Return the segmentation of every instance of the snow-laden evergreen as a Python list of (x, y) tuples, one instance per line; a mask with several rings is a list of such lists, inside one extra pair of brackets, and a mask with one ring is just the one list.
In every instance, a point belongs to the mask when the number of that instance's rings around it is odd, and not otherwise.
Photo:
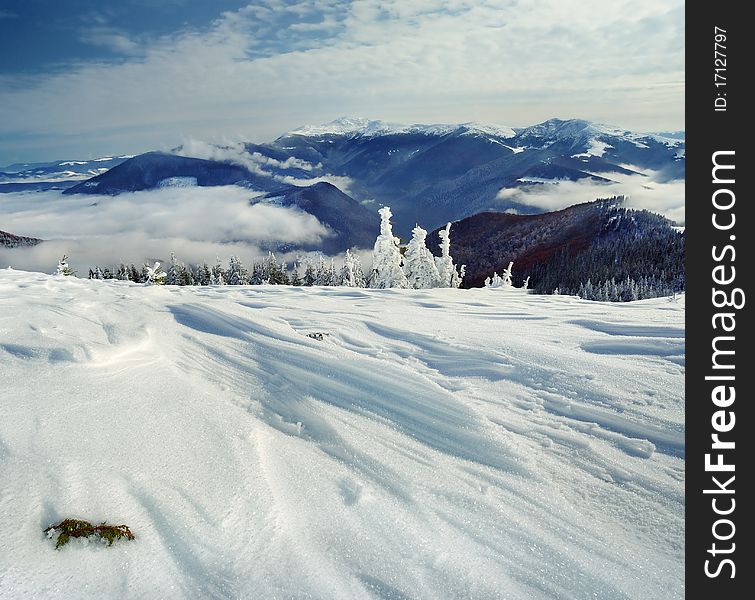
[(369, 287), (378, 289), (395, 288), (408, 288), (408, 283), (402, 268), (402, 257), (399, 244), (401, 240), (393, 235), (390, 219), (392, 215), (390, 208), (386, 206), (378, 210), (381, 219), (380, 234), (377, 238), (374, 246), (372, 272), (369, 283)]
[(145, 283), (148, 285), (166, 285), (167, 273), (163, 270), (160, 262), (156, 261), (152, 267), (145, 265), (146, 277)]
[(433, 256), (427, 247), (426, 242), (427, 231), (418, 225), (412, 230), (412, 237), (406, 249), (403, 259), (403, 268), (409, 287), (417, 289), (426, 289), (440, 286), (441, 279)]
[[(498, 273), (494, 271), (492, 278), (490, 277), (486, 278), (485, 283), (485, 287), (490, 288), (509, 288), (513, 287), (512, 276), (513, 262), (509, 262), (508, 266), (503, 271), (502, 275), (498, 275)], [(525, 290), (528, 283), (528, 277), (524, 284)]]
[(61, 276), (71, 276), (75, 275), (75, 273), (68, 264), (68, 256), (64, 254), (58, 262), (56, 271), (56, 275)]
[(177, 258), (175, 254), (171, 252), (170, 259), (170, 264), (166, 272), (166, 285), (182, 285), (180, 286), (194, 285), (197, 283), (191, 269), (187, 265)]
[(317, 279), (317, 274), (316, 270), (309, 257), (304, 257), (304, 263), (303, 286), (310, 286), (314, 285)]
[(211, 271), (211, 285), (226, 285), (227, 281), (226, 277), (226, 273), (222, 266), (221, 262), (219, 257), (217, 257), (216, 262)]
[(501, 288), (503, 285), (503, 280), (499, 274), (495, 271), (492, 276), (486, 278), (484, 284), (486, 288)]
[(328, 263), (323, 255), (319, 254), (314, 283), (315, 286), (335, 286), (340, 284), (334, 261), (332, 257)]
[(227, 285), (245, 285), (249, 284), (249, 274), (246, 268), (238, 257), (234, 255), (230, 258), (229, 267), (227, 275)]
[(345, 255), (344, 264), (341, 270), (340, 279), (340, 285), (348, 287), (365, 287), (365, 279), (361, 263), (359, 256), (351, 252), (347, 248)]
[(439, 287), (445, 287), (458, 288), (461, 284), (465, 271), (465, 267), (463, 264), (460, 269), (457, 269), (450, 254), (450, 235), (451, 223), (448, 223), (445, 229), (439, 231), (439, 236), (441, 240), (439, 246), (443, 255), (435, 258), (436, 265), (439, 276)]

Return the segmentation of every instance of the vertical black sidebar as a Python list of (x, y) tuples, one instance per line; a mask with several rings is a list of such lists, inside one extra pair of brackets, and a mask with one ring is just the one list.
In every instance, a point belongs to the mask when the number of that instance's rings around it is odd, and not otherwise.
[(744, 87), (752, 79), (754, 30), (744, 14), (745, 2), (686, 2), (686, 274), (686, 594), (688, 598), (753, 598), (755, 579), (752, 558), (755, 553), (751, 514), (755, 508), (752, 490), (755, 479), (755, 417), (753, 413), (752, 374), (755, 369), (749, 349), (753, 333), (750, 305), (755, 302), (751, 284), (754, 223), (751, 215), (753, 166), (751, 160), (753, 140), (753, 104)]

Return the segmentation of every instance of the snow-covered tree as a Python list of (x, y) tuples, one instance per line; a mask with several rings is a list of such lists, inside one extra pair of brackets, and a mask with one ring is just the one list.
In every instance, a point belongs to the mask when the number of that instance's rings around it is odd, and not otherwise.
[(230, 257), (229, 268), (227, 274), (227, 285), (245, 285), (249, 284), (249, 275), (247, 270), (239, 258), (235, 255)]
[(339, 280), (337, 276), (336, 268), (332, 257), (329, 264), (321, 254), (318, 259), (318, 263), (315, 272), (315, 277), (313, 285), (320, 286), (334, 286), (339, 284)]
[(504, 271), (501, 277), (503, 281), (502, 287), (513, 287), (512, 276), (513, 261), (510, 261), (507, 267)]
[(289, 282), (287, 271), (284, 265), (279, 265), (273, 253), (269, 251), (268, 255), (261, 264), (261, 283), (267, 283), (277, 285), (287, 285)]
[(148, 285), (165, 285), (167, 276), (160, 263), (156, 261), (153, 267), (145, 266), (146, 274), (145, 283)]
[(504, 286), (504, 281), (502, 277), (497, 274), (495, 271), (493, 275), (494, 276), (486, 278), (485, 283), (485, 287), (490, 288), (500, 288)]
[(311, 261), (309, 257), (304, 257), (304, 265), (303, 286), (310, 286), (314, 285), (317, 278), (317, 273), (314, 266)]
[(63, 276), (72, 276), (76, 274), (70, 267), (67, 262), (68, 260), (68, 256), (64, 254), (59, 261), (57, 266), (56, 275)]
[(409, 287), (417, 289), (423, 289), (437, 287), (440, 283), (440, 276), (433, 256), (426, 245), (426, 230), (417, 225), (412, 232), (412, 237), (406, 249), (403, 259), (403, 268)]
[(178, 281), (178, 261), (174, 253), (172, 251), (170, 254), (170, 263), (167, 270), (165, 280), (165, 285), (177, 285)]
[(179, 285), (181, 286), (194, 285), (194, 278), (190, 269), (171, 252), (170, 259), (170, 264), (166, 273), (166, 285)]
[(408, 284), (406, 277), (401, 267), (402, 261), (398, 238), (393, 236), (390, 220), (392, 214), (390, 208), (386, 206), (378, 211), (381, 217), (380, 234), (376, 240), (373, 251), (373, 265), (369, 283), (369, 287), (382, 289), (389, 288), (407, 288)]
[(302, 278), (300, 274), (300, 263), (294, 263), (293, 270), (289, 277), (290, 285), (295, 286), (302, 286), (303, 282)]
[[(513, 262), (509, 262), (507, 267), (500, 276), (495, 271), (491, 279), (489, 276), (485, 281), (485, 286), (491, 288), (506, 288), (513, 287), (512, 280), (512, 272)], [(524, 283), (525, 289), (528, 284), (529, 276)]]
[(526, 290), (529, 288), (529, 284), (530, 276), (527, 276), (523, 281), (522, 289)]
[(345, 255), (344, 262), (340, 275), (340, 285), (350, 287), (365, 287), (364, 275), (360, 260), (358, 255), (351, 253), (348, 248)]
[(197, 272), (194, 278), (195, 282), (199, 285), (204, 286), (210, 285), (212, 281), (212, 272), (206, 262), (203, 262), (201, 266), (197, 265)]
[(226, 285), (227, 282), (225, 270), (223, 269), (219, 256), (216, 259), (216, 264), (212, 267), (211, 274), (210, 285)]
[(439, 236), (441, 240), (440, 246), (443, 256), (434, 258), (439, 276), (439, 287), (447, 287), (458, 288), (464, 276), (466, 266), (464, 265), (459, 269), (455, 266), (452, 258), (450, 255), (450, 233), (451, 223), (448, 223), (445, 229), (439, 231)]

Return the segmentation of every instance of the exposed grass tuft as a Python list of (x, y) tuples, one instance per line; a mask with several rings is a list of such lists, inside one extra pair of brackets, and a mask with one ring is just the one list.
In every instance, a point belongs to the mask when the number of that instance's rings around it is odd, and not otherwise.
[(114, 541), (120, 539), (133, 540), (134, 536), (127, 525), (107, 525), (105, 521), (98, 526), (86, 521), (74, 519), (66, 519), (59, 523), (48, 527), (44, 531), (51, 539), (57, 531), (58, 535), (55, 548), (58, 549), (70, 541), (70, 538), (87, 537), (94, 536), (108, 542), (108, 546), (112, 545)]

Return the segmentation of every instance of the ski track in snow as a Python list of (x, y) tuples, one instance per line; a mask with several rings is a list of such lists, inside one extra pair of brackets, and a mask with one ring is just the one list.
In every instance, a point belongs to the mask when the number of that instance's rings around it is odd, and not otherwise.
[[(0, 270), (0, 519), (0, 598), (518, 598), (683, 598), (684, 521), (684, 300), (660, 299), (623, 304), (587, 302), (571, 297), (532, 296), (516, 290), (368, 290), (272, 286), (180, 288), (85, 280)], [(76, 540), (57, 552), (41, 529), (66, 517), (129, 524), (138, 539), (106, 548)]]

